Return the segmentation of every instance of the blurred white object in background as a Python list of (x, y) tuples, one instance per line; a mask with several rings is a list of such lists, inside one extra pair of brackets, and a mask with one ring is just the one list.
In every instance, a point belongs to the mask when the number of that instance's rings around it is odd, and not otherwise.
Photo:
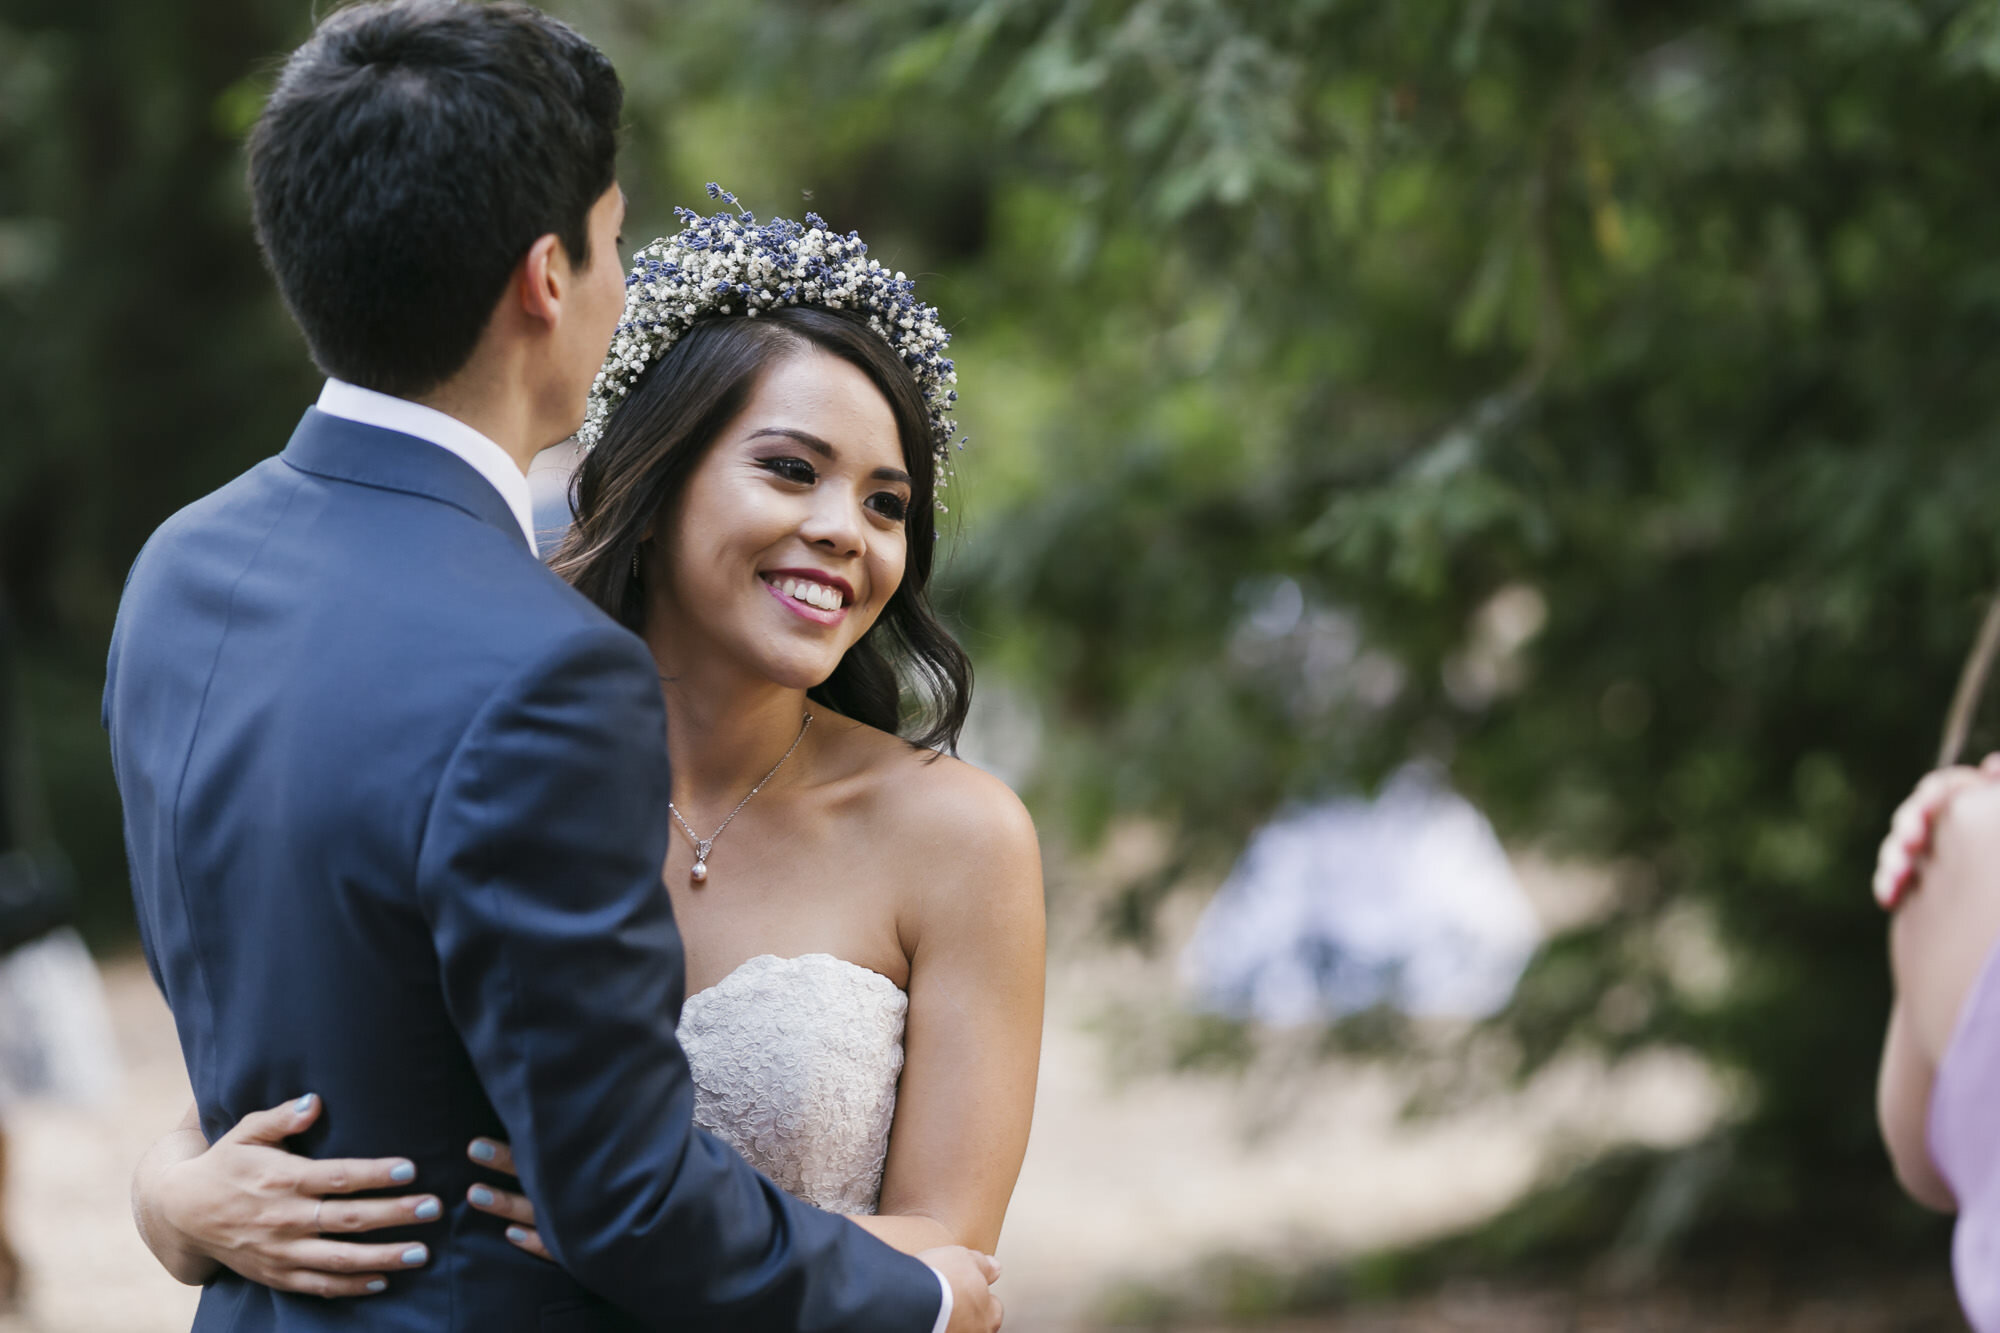
[(1180, 963), (1200, 1009), (1280, 1026), (1318, 1022), (1386, 1005), (1415, 1016), (1474, 1018), (1491, 1014), (1506, 1004), (1541, 937), (1540, 927), (1491, 825), (1481, 813), (1425, 769), (1410, 767), (1395, 776), (1376, 800), (1339, 799), (1284, 815), (1261, 829), (1200, 919)]
[(97, 1108), (106, 1105), (120, 1088), (120, 1068), (102, 984), (86, 945), (73, 929), (62, 928), (0, 956), (0, 1113), (27, 1098)]
[(1042, 723), (1031, 701), (996, 676), (979, 678), (955, 753), (962, 760), (993, 775), (1018, 792), (1030, 781), (1041, 752)]

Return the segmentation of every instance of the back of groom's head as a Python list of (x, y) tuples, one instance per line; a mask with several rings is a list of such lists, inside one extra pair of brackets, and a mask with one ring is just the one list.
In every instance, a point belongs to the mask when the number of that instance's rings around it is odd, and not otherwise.
[(553, 232), (579, 267), (591, 263), (587, 223), (592, 206), (613, 183), (622, 86), (606, 57), (571, 28), (523, 4), (454, 0), (382, 0), (337, 11), (291, 56), (250, 138), (250, 186), (258, 241), (318, 366), (329, 375), (401, 397), (419, 396), (458, 373), (470, 356), (515, 266), (537, 238)]

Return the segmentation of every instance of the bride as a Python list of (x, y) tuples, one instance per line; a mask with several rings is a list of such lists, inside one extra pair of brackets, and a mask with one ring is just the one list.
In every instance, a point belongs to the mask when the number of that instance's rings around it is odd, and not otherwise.
[[(624, 316), (580, 437), (592, 447), (575, 482), (576, 523), (553, 561), (557, 571), (651, 646), (667, 704), (676, 840), (662, 877), (685, 942), (689, 992), (678, 1029), (696, 1080), (695, 1119), (789, 1191), (912, 1253), (949, 1243), (992, 1252), (1027, 1144), (1041, 1035), (1044, 921), (1036, 836), (1024, 808), (1002, 783), (948, 755), (968, 712), (970, 665), (926, 603), (956, 395), (946, 335), (906, 279), (868, 262), (858, 237), (744, 214), (682, 212), (683, 230), (636, 255)], [(359, 1297), (382, 1289), (387, 1275), (429, 1262), (421, 1225), (442, 1215), (436, 1195), (383, 1192), (414, 1184), (411, 1164), (394, 1158), (327, 1164), (308, 1176), (282, 1145), (326, 1109), (312, 1096), (245, 1119), (211, 1147), (193, 1115), (152, 1147), (134, 1175), (134, 1207), (149, 1248), (179, 1280), (200, 1283), (220, 1264), (275, 1288)], [(547, 1257), (504, 1145), (480, 1139), (467, 1151), (494, 1174), (468, 1194), (519, 1247)]]

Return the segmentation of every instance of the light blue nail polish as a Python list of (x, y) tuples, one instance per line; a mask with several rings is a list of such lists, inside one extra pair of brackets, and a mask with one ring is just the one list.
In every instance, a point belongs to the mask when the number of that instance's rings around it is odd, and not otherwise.
[(482, 1162), (493, 1162), (497, 1156), (496, 1148), (492, 1143), (482, 1140), (476, 1140), (470, 1148), (470, 1154), (473, 1159)]
[(505, 1233), (510, 1241), (518, 1244), (527, 1241), (527, 1231), (517, 1226), (510, 1226)]
[(379, 1294), (387, 1290), (387, 1282), (381, 1279), (375, 1279), (367, 1283), (365, 1289), (369, 1294)]
[(438, 1200), (428, 1199), (418, 1205), (415, 1211), (416, 1218), (420, 1221), (435, 1221), (441, 1216), (441, 1206)]
[(392, 1169), (391, 1176), (393, 1182), (400, 1185), (411, 1183), (416, 1178), (416, 1168), (411, 1164), (406, 1162), (399, 1164)]
[(401, 1256), (402, 1262), (407, 1266), (415, 1266), (424, 1263), (427, 1257), (427, 1248), (421, 1245), (413, 1245), (404, 1251)]
[(470, 1188), (469, 1197), (473, 1203), (480, 1206), (491, 1206), (495, 1201), (495, 1195), (491, 1190), (482, 1185), (477, 1185)]
[(314, 1094), (308, 1093), (297, 1100), (293, 1107), (295, 1113), (303, 1114), (311, 1110), (316, 1099)]

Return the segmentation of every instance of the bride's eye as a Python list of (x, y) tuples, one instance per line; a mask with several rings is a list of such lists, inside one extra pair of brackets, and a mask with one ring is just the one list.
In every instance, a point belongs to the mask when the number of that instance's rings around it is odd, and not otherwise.
[(894, 522), (904, 522), (907, 516), (908, 502), (901, 496), (893, 492), (880, 492), (870, 497), (866, 503), (884, 517)]
[(816, 471), (808, 461), (792, 456), (781, 456), (763, 460), (760, 465), (783, 480), (803, 485), (810, 485), (817, 480)]

